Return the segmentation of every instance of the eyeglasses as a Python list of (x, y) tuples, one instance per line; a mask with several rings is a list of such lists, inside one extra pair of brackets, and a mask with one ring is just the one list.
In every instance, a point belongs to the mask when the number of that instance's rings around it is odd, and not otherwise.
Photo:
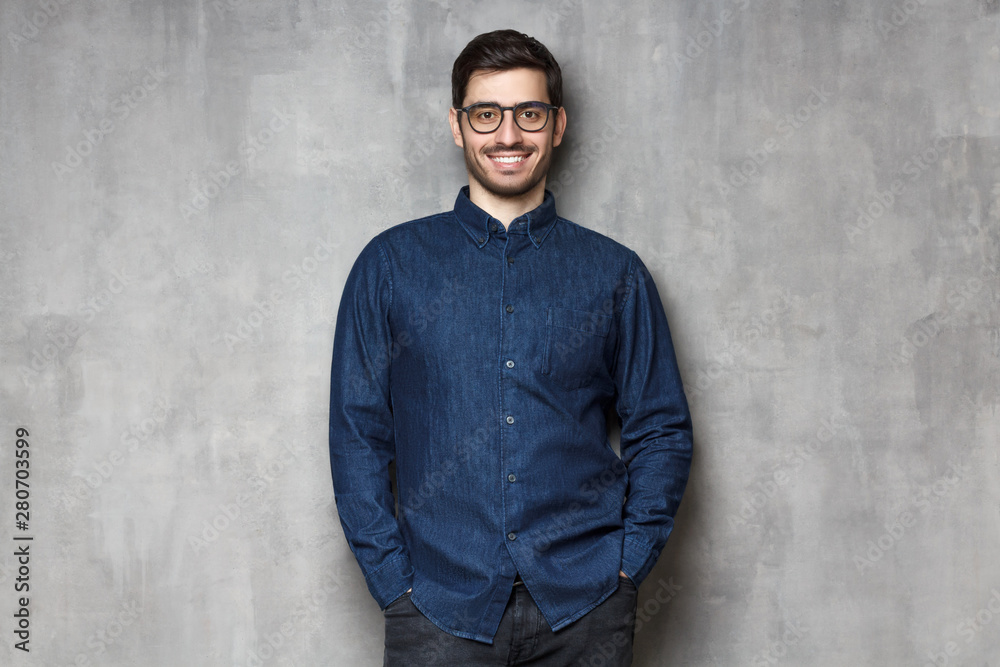
[(538, 132), (545, 128), (551, 111), (561, 107), (536, 101), (527, 101), (512, 107), (504, 107), (491, 103), (478, 103), (456, 110), (467, 114), (470, 126), (478, 133), (490, 133), (496, 131), (502, 123), (503, 111), (512, 110), (515, 124), (522, 130), (528, 132)]

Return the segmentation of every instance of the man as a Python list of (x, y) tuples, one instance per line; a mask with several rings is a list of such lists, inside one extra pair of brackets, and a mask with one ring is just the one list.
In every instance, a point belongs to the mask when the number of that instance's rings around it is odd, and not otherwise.
[[(330, 454), (336, 501), (344, 531), (373, 596), (385, 613), (385, 665), (630, 665), (638, 584), (649, 574), (667, 540), (688, 477), (692, 445), (691, 422), (662, 305), (648, 272), (634, 252), (605, 236), (558, 217), (545, 183), (552, 156), (567, 127), (558, 63), (541, 43), (515, 31), (501, 30), (473, 38), (454, 63), (449, 120), (456, 145), (463, 148), (469, 179), (451, 211), (401, 224), (381, 232), (364, 247), (346, 281), (335, 332), (331, 389)], [(613, 405), (621, 426), (621, 459), (607, 438), (606, 410)], [(395, 511), (388, 470), (395, 459), (399, 510)]]

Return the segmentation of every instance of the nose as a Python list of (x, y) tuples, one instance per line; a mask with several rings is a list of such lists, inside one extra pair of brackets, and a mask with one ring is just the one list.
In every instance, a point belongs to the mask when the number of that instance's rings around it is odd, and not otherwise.
[(517, 125), (514, 118), (514, 111), (510, 109), (510, 116), (508, 121), (507, 110), (502, 112), (501, 124), (496, 131), (496, 142), (505, 145), (512, 145), (520, 142), (522, 138), (521, 131)]

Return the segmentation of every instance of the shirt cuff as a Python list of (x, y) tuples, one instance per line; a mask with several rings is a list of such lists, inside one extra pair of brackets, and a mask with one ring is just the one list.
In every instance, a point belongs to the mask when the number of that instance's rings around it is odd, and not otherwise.
[(622, 569), (634, 583), (637, 588), (649, 574), (659, 557), (659, 552), (645, 544), (626, 537), (623, 544)]
[(407, 557), (397, 557), (373, 572), (365, 579), (371, 594), (382, 610), (412, 587), (413, 569)]

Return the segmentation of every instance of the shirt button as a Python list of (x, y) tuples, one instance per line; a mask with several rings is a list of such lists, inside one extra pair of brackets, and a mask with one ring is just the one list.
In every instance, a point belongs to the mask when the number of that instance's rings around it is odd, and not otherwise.
[(512, 424), (514, 423), (514, 419), (513, 416), (507, 416), (506, 419), (506, 423), (508, 424)]
[(496, 232), (498, 228), (497, 224), (496, 223), (492, 223), (490, 229), (492, 230), (490, 231)]
[(505, 365), (506, 365), (507, 368), (512, 368), (516, 365), (515, 364), (513, 360), (507, 360)]
[(509, 482), (515, 482), (516, 480), (516, 476), (512, 473), (510, 474), (509, 474), (507, 478)]
[(508, 540), (512, 541), (516, 540), (517, 535), (513, 532), (509, 532), (507, 535)]
[(481, 245), (484, 241), (484, 237), (479, 237), (478, 240), (478, 241)]
[(512, 313), (514, 309), (512, 305), (511, 304), (507, 304), (505, 308), (507, 313)]
[(508, 256), (507, 258), (507, 262), (510, 264), (514, 263), (514, 259), (512, 256)]

